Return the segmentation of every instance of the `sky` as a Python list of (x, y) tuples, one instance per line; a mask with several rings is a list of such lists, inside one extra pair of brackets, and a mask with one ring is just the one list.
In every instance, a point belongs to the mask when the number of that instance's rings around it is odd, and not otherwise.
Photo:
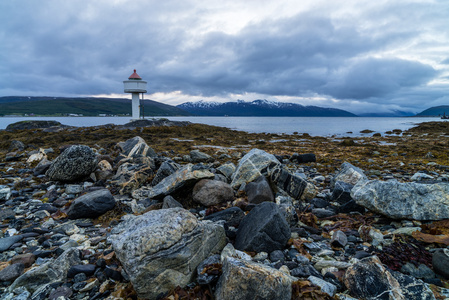
[(276, 0), (189, 0), (139, 1), (117, 0), (2, 0), (0, 4), (0, 96), (131, 97), (123, 92), (123, 83), (135, 70), (148, 84), (146, 98), (173, 105), (189, 101), (229, 101), (262, 99), (344, 109), (354, 113), (390, 112), (398, 110), (416, 113), (433, 106), (449, 105), (449, 1), (443, 0)]

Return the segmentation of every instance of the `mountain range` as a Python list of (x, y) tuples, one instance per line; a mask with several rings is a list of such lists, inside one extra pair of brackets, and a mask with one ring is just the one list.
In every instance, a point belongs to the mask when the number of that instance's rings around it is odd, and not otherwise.
[[(145, 116), (280, 116), (317, 117), (356, 117), (357, 115), (341, 109), (329, 108), (263, 100), (246, 101), (240, 100), (226, 103), (201, 101), (195, 102), (187, 102), (174, 106), (151, 100), (143, 100)], [(131, 115), (131, 99), (121, 98), (71, 97), (39, 97), (17, 96), (0, 97), (0, 116), (15, 115), (61, 116), (72, 114), (87, 116), (110, 115)], [(415, 116), (439, 116), (445, 113), (449, 114), (449, 106), (438, 106), (424, 110)], [(389, 113), (362, 113), (357, 116), (370, 117), (392, 117), (411, 116), (411, 114), (403, 111), (396, 111)]]
[(315, 106), (304, 106), (299, 104), (278, 102), (263, 100), (256, 100), (249, 102), (239, 100), (235, 102), (224, 102), (226, 103), (200, 101), (196, 102), (187, 102), (176, 106), (194, 115), (203, 116), (276, 116), (321, 117), (356, 117), (356, 115), (344, 110), (332, 108), (326, 108)]

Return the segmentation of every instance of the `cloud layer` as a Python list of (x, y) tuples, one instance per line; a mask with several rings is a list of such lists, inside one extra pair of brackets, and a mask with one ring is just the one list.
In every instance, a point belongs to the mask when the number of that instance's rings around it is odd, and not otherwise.
[(202, 1), (130, 1), (110, 0), (86, 1), (27, 0), (20, 3), (5, 0), (0, 3), (0, 95), (56, 95), (61, 96), (114, 95), (123, 93), (121, 81), (126, 79), (135, 67), (149, 85), (150, 98), (171, 104), (200, 99), (220, 101), (241, 99), (250, 100), (260, 98), (342, 108), (356, 113), (398, 110), (418, 112), (433, 105), (447, 104), (449, 88), (449, 4), (445, 1), (361, 1), (277, 1)]

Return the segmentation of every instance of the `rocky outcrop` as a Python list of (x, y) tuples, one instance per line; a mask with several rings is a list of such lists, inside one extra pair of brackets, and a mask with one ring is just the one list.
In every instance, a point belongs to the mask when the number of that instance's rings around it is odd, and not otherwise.
[(95, 153), (90, 147), (82, 145), (75, 145), (68, 148), (57, 157), (52, 163), (45, 175), (51, 180), (69, 182), (82, 179), (90, 175), (95, 169), (97, 165), (97, 159)]
[(447, 196), (449, 193), (449, 184), (445, 183), (429, 184), (409, 183), (411, 182), (401, 183), (395, 180), (385, 181), (374, 180), (372, 181), (362, 182), (358, 184), (352, 189), (351, 194), (356, 203), (370, 210), (395, 219), (433, 220), (449, 219), (449, 199)]
[(40, 120), (33, 120), (29, 121), (22, 121), (11, 124), (9, 124), (6, 128), (7, 131), (21, 130), (32, 129), (47, 128), (55, 126), (64, 126), (66, 125), (62, 125), (60, 122), (54, 121)]
[(372, 257), (364, 258), (347, 269), (344, 278), (344, 283), (348, 289), (351, 295), (359, 299), (405, 299), (410, 300), (416, 299), (431, 300), (436, 299), (428, 286), (423, 282), (414, 278), (385, 268), (377, 257)]
[(192, 150), (190, 153), (190, 157), (193, 163), (209, 162), (213, 162), (214, 159), (209, 155), (205, 153), (198, 150)]
[(223, 262), (223, 273), (219, 280), (215, 294), (216, 300), (228, 300), (267, 299), (290, 300), (292, 292), (292, 284), (295, 279), (276, 269), (257, 263), (243, 260), (231, 257), (226, 257)]
[(202, 223), (188, 211), (181, 208), (173, 208), (148, 212), (140, 216), (131, 217), (114, 228), (109, 238), (117, 256), (129, 276), (132, 283), (139, 296), (143, 298), (155, 299), (162, 292), (166, 292), (178, 286), (185, 286), (191, 281), (198, 265), (206, 258), (212, 254), (220, 251), (225, 245), (225, 238), (224, 229), (218, 225)]
[(143, 187), (139, 189), (134, 190), (132, 194), (133, 198), (140, 199), (151, 198), (158, 199), (175, 192), (182, 188), (187, 187), (193, 186), (194, 184), (202, 179), (209, 179), (214, 178), (214, 174), (206, 169), (197, 169), (193, 164), (188, 164), (169, 176), (165, 178), (154, 187)]
[(281, 213), (275, 203), (269, 202), (263, 202), (251, 210), (243, 219), (240, 223), (235, 242), (235, 248), (240, 250), (262, 252), (260, 251), (269, 252), (284, 248), (291, 234), (289, 226), (285, 218)]
[(234, 192), (230, 185), (221, 181), (204, 179), (195, 184), (192, 195), (194, 201), (203, 205), (207, 207), (231, 201), (234, 199)]
[(254, 181), (257, 178), (261, 176), (266, 176), (269, 174), (269, 170), (276, 166), (280, 165), (280, 163), (275, 156), (259, 149), (253, 149), (241, 158), (237, 167), (235, 171), (232, 176), (232, 180), (231, 185), (233, 188), (237, 188), (244, 184)]
[(95, 190), (97, 191), (90, 192), (75, 199), (69, 208), (67, 212), (68, 217), (72, 219), (87, 218), (95, 218), (111, 210), (115, 207), (116, 203), (112, 195), (108, 189)]

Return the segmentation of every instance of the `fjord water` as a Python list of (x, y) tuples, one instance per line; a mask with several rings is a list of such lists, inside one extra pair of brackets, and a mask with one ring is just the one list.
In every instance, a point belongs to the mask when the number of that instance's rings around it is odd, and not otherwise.
[[(406, 130), (422, 122), (437, 121), (446, 121), (436, 117), (410, 117), (406, 118), (394, 117), (163, 117), (170, 120), (177, 121), (187, 121), (191, 122), (224, 127), (254, 133), (259, 133), (264, 132), (268, 133), (291, 134), (295, 132), (302, 133), (307, 133), (313, 136), (365, 136), (360, 132), (367, 129), (374, 132), (368, 134), (371, 135), (375, 132), (383, 134), (394, 129)], [(9, 124), (25, 120), (53, 120), (58, 121), (65, 125), (84, 127), (108, 124), (122, 125), (130, 122), (130, 117), (0, 117), (0, 129), (5, 129)]]

